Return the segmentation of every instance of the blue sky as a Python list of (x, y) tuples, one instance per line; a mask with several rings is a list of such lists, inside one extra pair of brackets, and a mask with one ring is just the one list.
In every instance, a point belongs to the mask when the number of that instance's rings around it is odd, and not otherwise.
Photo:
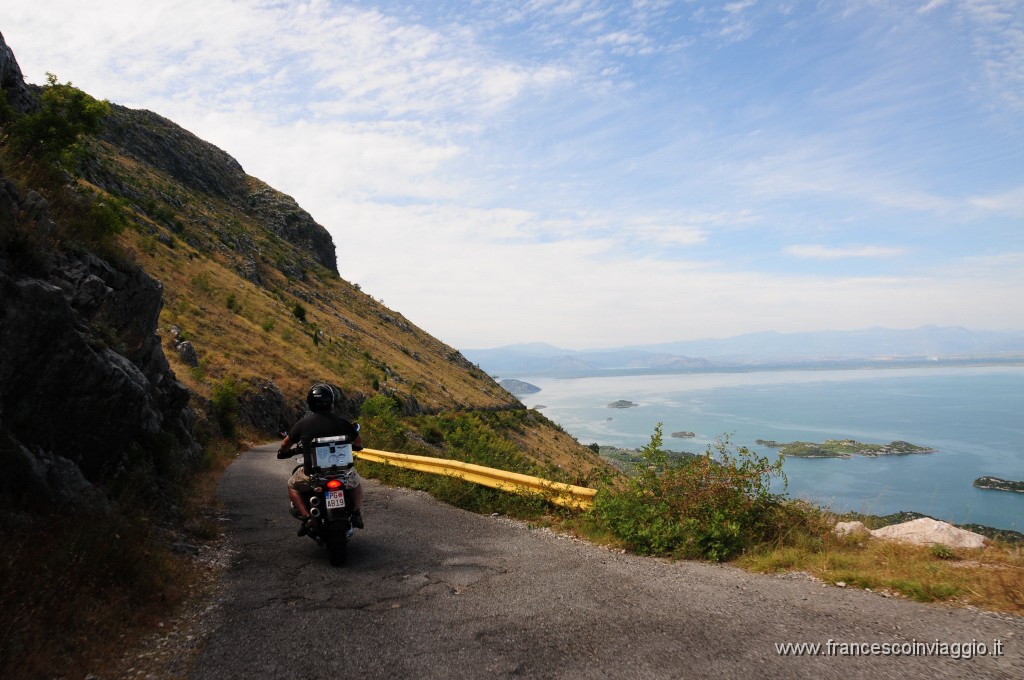
[(523, 2), (377, 2), (103, 1), (87, 3), (43, 0), (0, 6), (0, 27), (30, 82), (42, 83), (48, 70), (99, 97), (163, 114), (234, 155), (248, 172), (296, 198), (335, 237), (341, 275), (456, 348), (476, 348), (539, 340), (576, 349), (762, 332), (954, 325), (980, 329), (1024, 329), (1024, 6), (1015, 0), (801, 1), (535, 0)]

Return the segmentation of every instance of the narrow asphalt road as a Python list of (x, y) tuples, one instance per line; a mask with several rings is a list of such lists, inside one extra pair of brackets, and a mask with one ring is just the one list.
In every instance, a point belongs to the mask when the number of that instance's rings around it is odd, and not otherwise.
[[(365, 527), (350, 544), (348, 566), (331, 568), (325, 550), (295, 535), (296, 523), (287, 513), (285, 483), (292, 461), (277, 461), (270, 445), (244, 453), (224, 475), (221, 488), (237, 556), (225, 579), (212, 630), (193, 668), (191, 678), (495, 678), (1013, 678), (1024, 678), (1024, 619), (884, 598), (868, 592), (829, 587), (799, 576), (775, 577), (752, 575), (729, 567), (687, 562), (676, 563), (621, 554), (501, 518), (474, 515), (437, 502), (421, 493), (366, 483)], [(823, 654), (828, 640), (848, 646), (852, 643), (984, 643), (989, 655), (965, 659), (939, 655), (845, 656)], [(822, 655), (797, 657), (779, 654), (778, 643), (821, 643)], [(993, 656), (995, 645), (1002, 644), (1002, 656)]]

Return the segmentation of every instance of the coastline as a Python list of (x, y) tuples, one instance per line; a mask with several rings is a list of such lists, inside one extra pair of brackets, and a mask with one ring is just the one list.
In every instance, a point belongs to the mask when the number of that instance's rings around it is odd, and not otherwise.
[[(882, 515), (850, 511), (834, 514), (839, 521), (860, 521), (871, 530), (891, 525), (899, 524), (922, 518), (927, 518), (945, 521), (931, 515), (914, 511), (903, 510)], [(621, 470), (628, 472), (644, 461), (640, 449), (630, 449), (605, 445), (598, 445), (599, 455)], [(1024, 545), (1024, 532), (975, 523), (962, 523), (948, 522), (954, 526), (980, 534), (990, 539), (1003, 541), (1016, 545)], [(662, 449), (671, 456), (691, 457), (698, 455), (688, 452)], [(1024, 482), (1016, 482), (1023, 485)]]
[[(789, 494), (840, 512), (852, 511), (883, 515), (908, 508), (950, 523), (971, 523), (1024, 531), (1024, 494), (996, 493), (970, 486), (973, 479), (995, 473), (1006, 479), (1024, 479), (1024, 444), (1016, 414), (1024, 394), (1024, 366), (993, 367), (835, 371), (797, 371), (533, 380), (544, 392), (523, 399), (527, 406), (543, 402), (546, 415), (583, 443), (597, 442), (627, 449), (646, 446), (656, 423), (663, 422), (666, 448), (701, 453), (725, 434), (734, 446), (746, 446), (772, 457), (776, 453), (753, 443), (756, 438), (784, 443), (845, 437), (881, 444), (900, 439), (938, 451), (927, 455), (854, 456), (831, 463), (822, 459), (785, 458)], [(612, 412), (607, 403), (623, 397), (641, 406)], [(675, 431), (695, 431), (694, 439), (669, 439), (668, 434)]]

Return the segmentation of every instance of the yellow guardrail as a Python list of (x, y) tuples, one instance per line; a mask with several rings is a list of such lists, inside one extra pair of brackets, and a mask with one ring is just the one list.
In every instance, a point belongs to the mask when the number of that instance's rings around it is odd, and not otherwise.
[(364, 448), (354, 454), (358, 458), (377, 463), (382, 463), (433, 474), (447, 475), (492, 488), (519, 494), (541, 493), (552, 502), (567, 507), (586, 509), (592, 506), (596, 490), (590, 488), (561, 483), (527, 475), (500, 470), (460, 461), (397, 453)]

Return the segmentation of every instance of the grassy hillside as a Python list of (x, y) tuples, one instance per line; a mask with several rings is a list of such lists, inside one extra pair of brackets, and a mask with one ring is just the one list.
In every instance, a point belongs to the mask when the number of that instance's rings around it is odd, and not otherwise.
[[(105, 187), (91, 185), (99, 194), (117, 201), (130, 216), (133, 228), (123, 233), (122, 244), (135, 260), (165, 285), (164, 326), (178, 325), (198, 350), (202, 371), (178, 364), (179, 372), (199, 394), (208, 394), (211, 383), (226, 377), (274, 379), (285, 393), (300, 394), (313, 379), (327, 379), (347, 390), (367, 397), (383, 389), (416, 401), (429, 411), (457, 408), (518, 408), (518, 402), (455, 351), (408, 322), (401, 314), (385, 307), (266, 227), (260, 215), (235, 205), (225, 197), (199, 192), (152, 166), (137, 161), (108, 141), (93, 145), (103, 172), (86, 172), (90, 180), (97, 176)], [(250, 194), (274, 191), (253, 177), (244, 179)], [(129, 119), (134, 113), (120, 109), (114, 115)], [(359, 256), (375, 258), (371, 252)]]

